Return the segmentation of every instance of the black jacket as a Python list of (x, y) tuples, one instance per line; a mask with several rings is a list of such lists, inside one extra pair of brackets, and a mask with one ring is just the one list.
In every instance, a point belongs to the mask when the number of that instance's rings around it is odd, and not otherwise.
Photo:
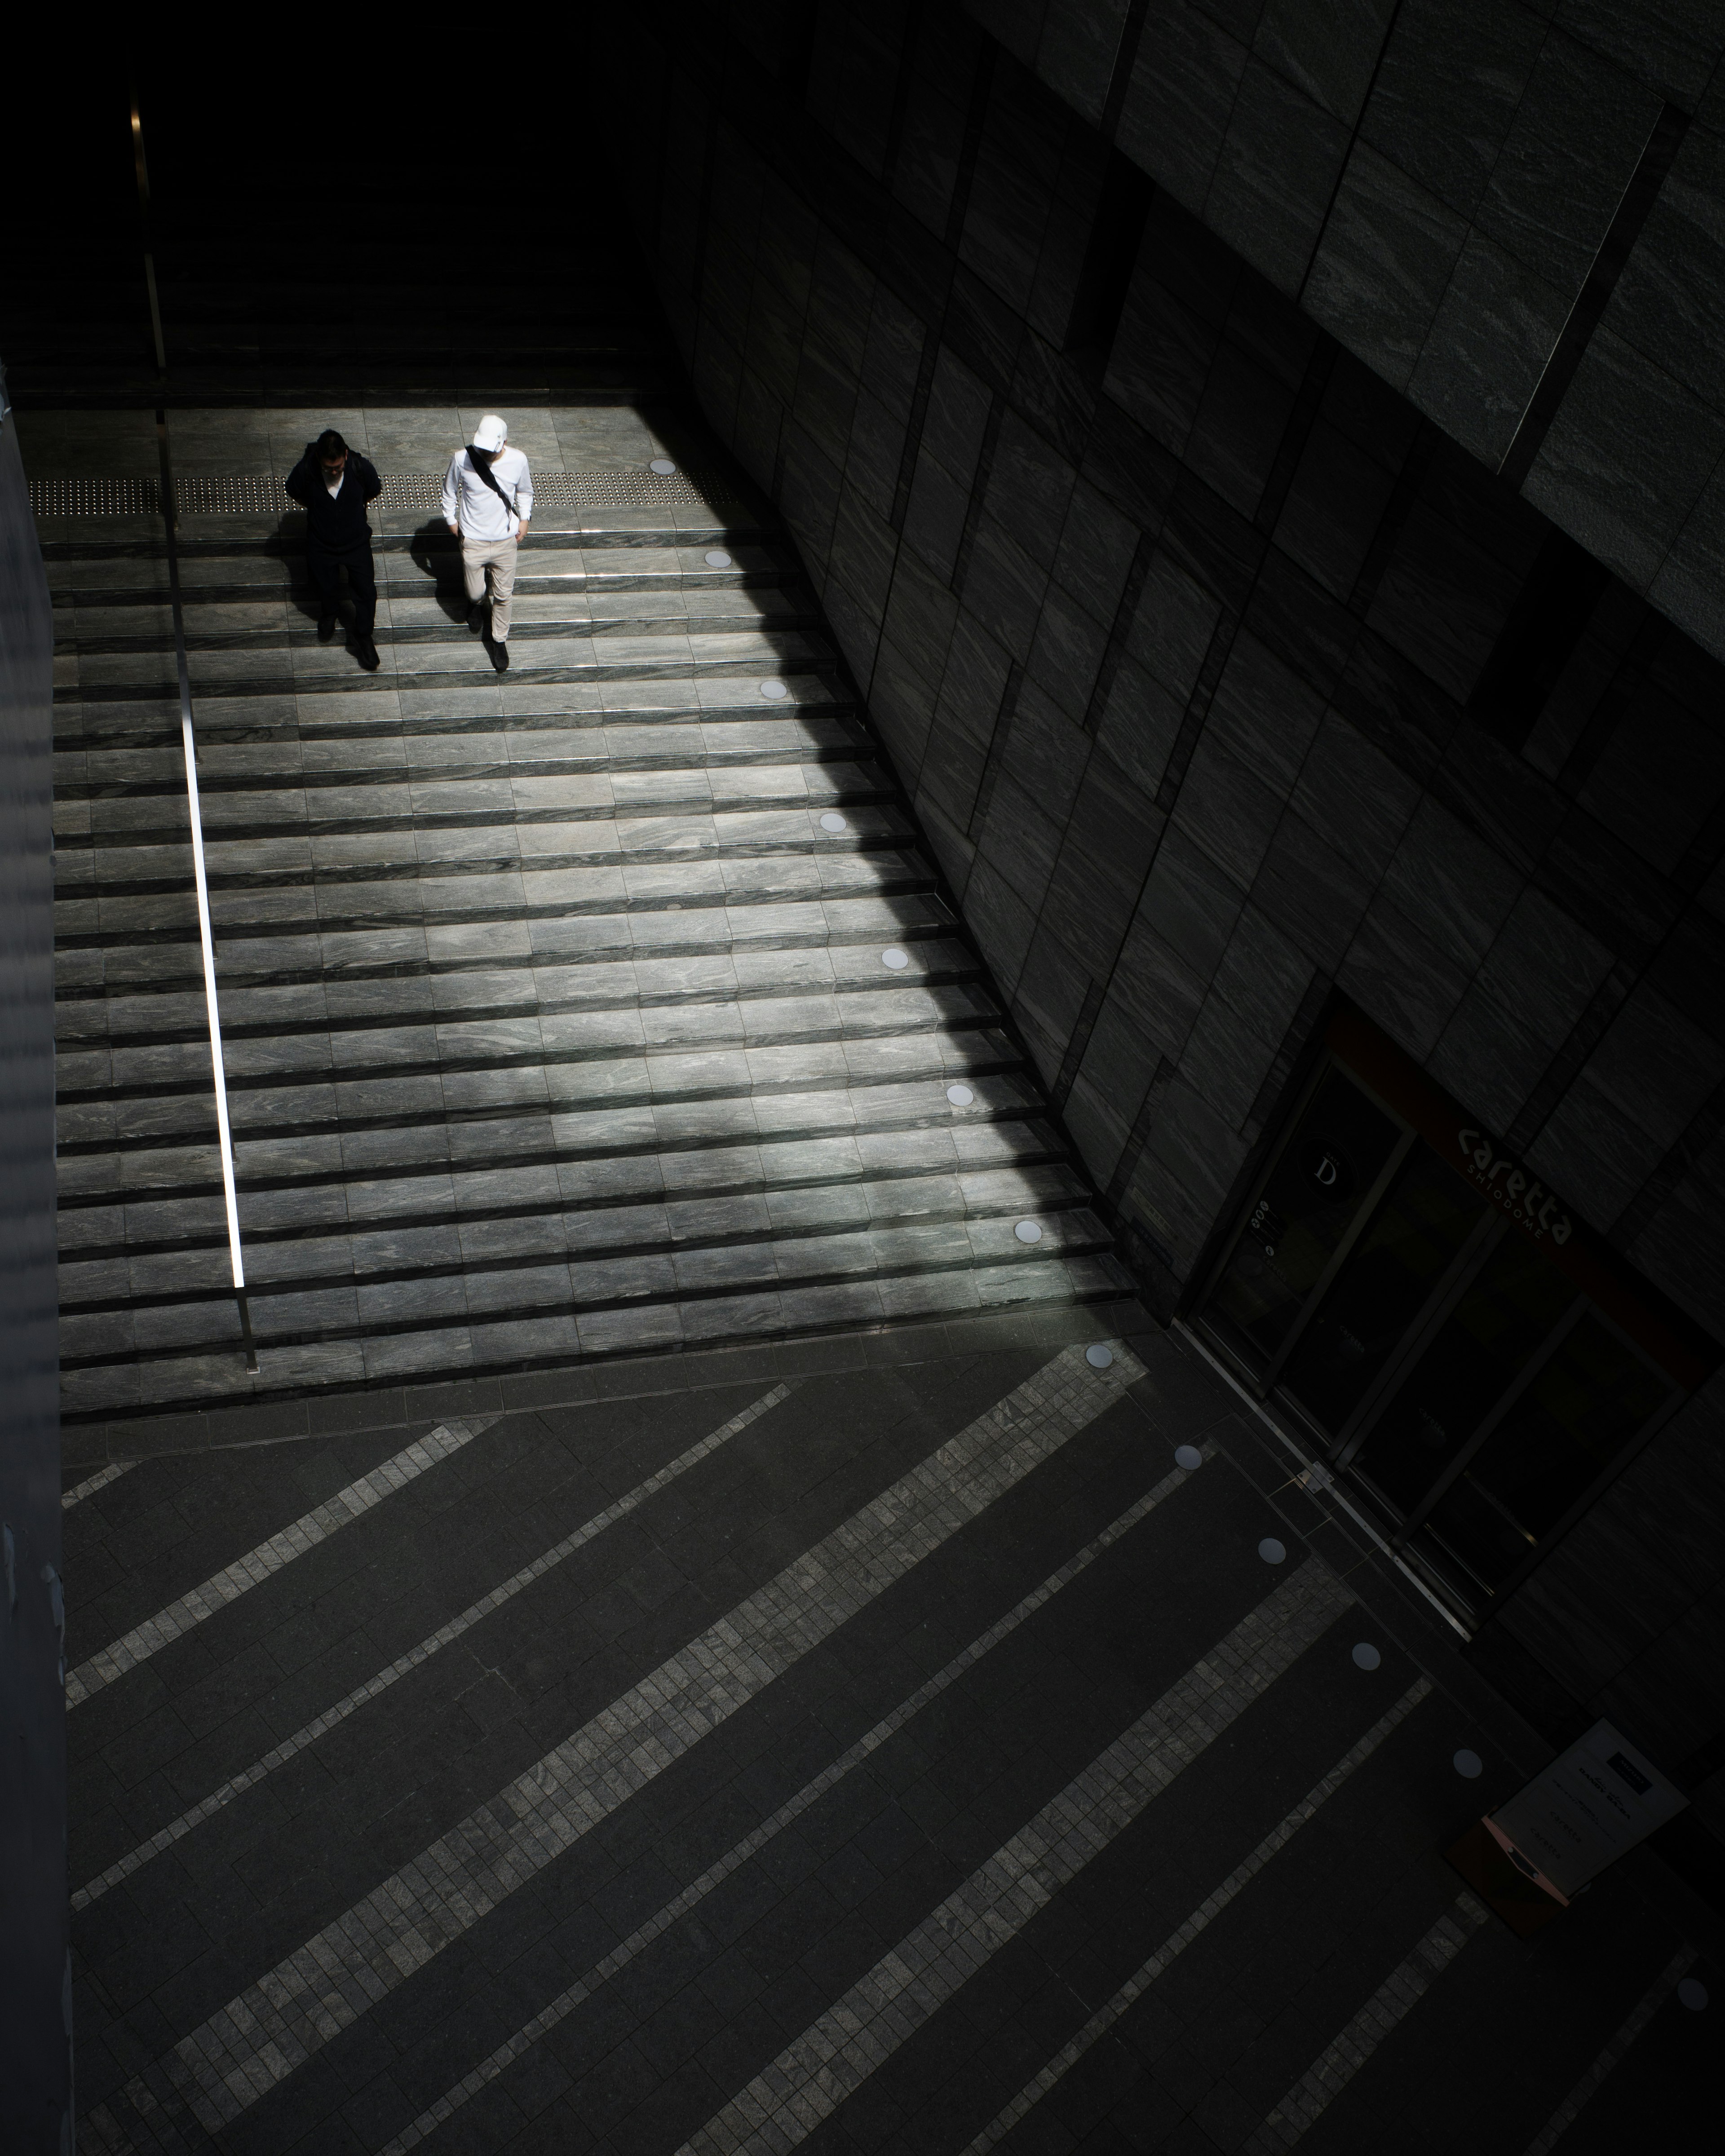
[(328, 551), (344, 552), (366, 544), (371, 536), (366, 506), (381, 493), (381, 480), (369, 459), (349, 449), (343, 484), (337, 495), (331, 497), (325, 483), (315, 442), (307, 444), (304, 456), (283, 482), (287, 494), (308, 509), (308, 542)]

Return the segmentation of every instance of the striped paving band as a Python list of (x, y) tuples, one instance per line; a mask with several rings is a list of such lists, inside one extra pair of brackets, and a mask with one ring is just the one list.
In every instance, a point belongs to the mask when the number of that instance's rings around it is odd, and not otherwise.
[(1527, 2148), (1524, 2156), (1547, 2156), (1661, 2008), (1697, 1958), (1697, 1949), (1686, 1945), (1676, 1954)]
[(72, 1671), (65, 1680), (68, 1707), (74, 1707), (203, 1621), (451, 1455), (501, 1418), (494, 1413), (444, 1422), (394, 1455)]
[[(206, 2129), (217, 2133), (649, 1784), (660, 1774), (1119, 1400), (1143, 1371), (1125, 1343), (1115, 1341), (1109, 1369), (1091, 1368), (1080, 1345), (1065, 1351), (849, 1519), (182, 2041), (160, 2066)], [(158, 2107), (141, 2076), (124, 2091), (141, 2116)]]
[(1244, 2144), (1245, 2156), (1270, 2156), (1294, 2145), (1340, 2093), (1480, 1928), (1489, 1921), (1488, 1911), (1470, 1893), (1464, 1892), (1391, 1974)]
[[(382, 2152), (382, 2156), (404, 2156), (603, 1986), (797, 1819), (807, 1812), (860, 1764), (1111, 1548), (1189, 1478), (1189, 1471), (1176, 1468), (923, 1684), (719, 1859), (423, 2112)], [(1206, 1462), (1214, 1455), (1208, 1444), (1199, 1449)]]
[(135, 1461), (121, 1461), (111, 1464), (62, 1493), (62, 1510), (69, 1510), (113, 1481), (138, 1463)]
[(782, 1383), (524, 1567), (325, 1711), (74, 1893), (73, 1909), (82, 1909), (312, 1743), (507, 1602), (788, 1397), (792, 1386)]
[(1317, 1559), (1311, 1558), (1240, 1622), (1163, 1697), (685, 2143), (678, 2156), (726, 2156), (743, 2145), (783, 2152), (816, 2128), (1127, 1825), (1299, 1657), (1354, 1599)]
[(1186, 1948), (1290, 1841), (1389, 1735), (1433, 1691), (1431, 1680), (1422, 1674), (1396, 1703), (1133, 1974), (1086, 2024), (967, 2146), (962, 2156), (981, 2156), (1004, 2138), (1153, 1984)]

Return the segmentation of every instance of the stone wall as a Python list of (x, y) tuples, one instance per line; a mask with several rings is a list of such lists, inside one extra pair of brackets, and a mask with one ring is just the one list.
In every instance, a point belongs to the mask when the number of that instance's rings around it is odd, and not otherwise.
[(24, 2156), (49, 2156), (71, 2146), (71, 2082), (58, 1370), (55, 1214), (52, 842), (53, 636), (51, 607), (13, 424), (0, 382), (0, 2146)]
[(1698, 0), (967, 0), (967, 10), (1073, 109), (1342, 344), (1495, 470), (1503, 465), (1530, 501), (1712, 651), (1725, 657), (1725, 379), (1719, 361), (1725, 256), (1725, 12)]
[[(1064, 97), (957, 8), (821, 8), (668, 9), (612, 59), (655, 85), (650, 115), (629, 118), (645, 244), (707, 417), (783, 511), (934, 851), (1152, 1296), (1171, 1312), (1189, 1289), (1327, 1008), (1349, 998), (1686, 1312), (1716, 1332), (1725, 1302), (1725, 669), (1317, 321), (1163, 185), (1153, 185)], [(1717, 1382), (1662, 1435), (1482, 1635), (1476, 1650), (1553, 1735), (1599, 1712), (1619, 1713), (1725, 1829), (1717, 1666), (1725, 1641), (1725, 1387)]]

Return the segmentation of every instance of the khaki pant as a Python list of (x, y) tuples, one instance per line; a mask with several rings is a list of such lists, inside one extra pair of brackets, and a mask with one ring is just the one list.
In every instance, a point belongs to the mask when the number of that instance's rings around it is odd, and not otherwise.
[(478, 541), (462, 536), (461, 552), (466, 595), (470, 605), (483, 601), (485, 593), (485, 572), (488, 564), (491, 572), (491, 601), (490, 637), (495, 644), (507, 643), (519, 542), (514, 538), (490, 542)]

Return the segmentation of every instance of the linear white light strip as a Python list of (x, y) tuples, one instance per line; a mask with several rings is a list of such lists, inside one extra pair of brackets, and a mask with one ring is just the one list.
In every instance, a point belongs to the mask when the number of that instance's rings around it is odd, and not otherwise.
[(237, 1213), (237, 1199), (222, 1044), (192, 716), (182, 686), (182, 746), (186, 770), (208, 1017), (233, 1281), (237, 1291), (244, 1287), (244, 1266)]
[(259, 1368), (247, 1301), (218, 1008), (216, 973), (196, 761), (196, 747), (176, 538), (177, 514), (165, 409), (158, 408), (156, 417), (185, 771), (213, 1087), (233, 1285), (239, 1307), (248, 1370), (255, 1373)]
[(160, 505), (164, 524), (197, 897), (198, 908), (205, 992), (233, 1282), (240, 1319), (247, 1370), (255, 1374), (259, 1368), (245, 1290), (217, 995), (214, 961), (195, 757), (195, 743), (176, 533), (177, 513), (166, 407), (167, 363), (151, 234), (151, 196), (138, 95), (135, 85), (131, 88), (130, 115), (155, 357), (163, 397), (155, 411), (160, 477)]

